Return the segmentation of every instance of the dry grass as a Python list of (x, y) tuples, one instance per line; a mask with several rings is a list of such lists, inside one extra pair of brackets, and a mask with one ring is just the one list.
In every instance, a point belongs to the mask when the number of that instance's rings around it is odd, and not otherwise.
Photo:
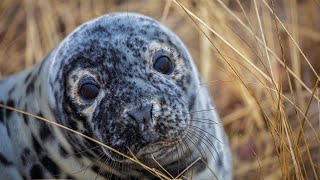
[(203, 0), (193, 1), (181, 0), (177, 1), (143, 0), (135, 1), (131, 0), (113, 1), (91, 0), (72, 1), (52, 0), (48, 1), (38, 0), (1, 0), (0, 5), (0, 77), (15, 73), (39, 61), (44, 55), (77, 26), (86, 21), (103, 14), (118, 11), (133, 11), (145, 14), (161, 21), (179, 35), (187, 45), (204, 77), (206, 84), (212, 93), (218, 110), (229, 137), (233, 154), (235, 179), (317, 179), (320, 175), (320, 107), (318, 83), (320, 68), (320, 61), (316, 58), (320, 56), (320, 5), (319, 0), (306, 0), (302, 1), (292, 0)]

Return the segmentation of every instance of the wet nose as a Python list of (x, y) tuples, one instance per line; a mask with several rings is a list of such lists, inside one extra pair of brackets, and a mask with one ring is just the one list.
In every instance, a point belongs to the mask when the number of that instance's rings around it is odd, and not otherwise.
[(129, 111), (128, 114), (131, 118), (135, 120), (142, 131), (143, 131), (146, 125), (147, 127), (149, 123), (150, 124), (152, 120), (152, 105), (146, 105), (140, 108)]

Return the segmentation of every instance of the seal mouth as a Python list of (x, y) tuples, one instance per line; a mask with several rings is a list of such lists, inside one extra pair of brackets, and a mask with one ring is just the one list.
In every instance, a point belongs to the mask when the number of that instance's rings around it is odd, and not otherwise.
[(152, 156), (156, 158), (156, 157), (160, 158), (161, 154), (163, 154), (164, 151), (168, 152), (168, 150), (172, 149), (174, 147), (175, 143), (173, 142), (157, 142), (145, 147), (138, 151), (139, 152), (135, 155), (138, 157), (145, 158), (148, 156), (150, 157)]
[[(171, 155), (172, 153), (175, 149), (175, 142), (156, 142), (158, 143), (153, 143), (146, 146), (138, 150), (133, 150), (129, 148), (123, 148), (121, 149), (117, 148), (113, 148), (123, 154), (132, 158), (137, 159), (142, 162), (144, 162), (148, 164), (152, 161), (152, 164), (156, 162), (155, 159), (160, 161)], [(120, 154), (113, 151), (107, 148), (103, 147), (102, 146), (103, 151), (113, 160), (118, 162), (130, 164), (134, 164), (136, 162), (134, 162)]]

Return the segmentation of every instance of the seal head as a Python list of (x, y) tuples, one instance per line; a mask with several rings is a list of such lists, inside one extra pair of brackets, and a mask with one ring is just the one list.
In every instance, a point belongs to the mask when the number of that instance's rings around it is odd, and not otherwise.
[[(186, 48), (176, 35), (165, 27), (151, 18), (136, 14), (128, 13), (106, 15), (83, 25), (78, 28), (63, 41), (56, 50), (50, 69), (50, 92), (54, 98), (50, 99), (50, 104), (55, 113), (59, 123), (93, 137), (125, 154), (129, 155), (131, 151), (141, 158), (148, 158), (152, 154), (161, 159), (170, 155), (170, 150), (174, 149), (175, 142), (184, 138), (190, 121), (190, 112), (193, 101), (193, 86), (198, 78), (193, 67), (192, 60)], [(69, 134), (69, 141), (80, 149), (88, 146), (88, 142)], [(110, 158), (119, 161), (123, 160), (120, 156), (108, 150), (103, 148)]]

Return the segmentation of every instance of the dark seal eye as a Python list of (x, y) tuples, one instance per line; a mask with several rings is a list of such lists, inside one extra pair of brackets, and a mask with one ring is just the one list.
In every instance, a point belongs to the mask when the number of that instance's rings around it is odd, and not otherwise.
[(91, 83), (88, 83), (81, 85), (79, 92), (80, 95), (82, 99), (87, 100), (93, 100), (98, 96), (99, 92), (99, 87), (96, 85)]
[(157, 58), (153, 65), (155, 70), (164, 74), (168, 75), (172, 73), (174, 68), (174, 64), (173, 63), (169, 58), (170, 57), (164, 56), (160, 56), (162, 57)]

